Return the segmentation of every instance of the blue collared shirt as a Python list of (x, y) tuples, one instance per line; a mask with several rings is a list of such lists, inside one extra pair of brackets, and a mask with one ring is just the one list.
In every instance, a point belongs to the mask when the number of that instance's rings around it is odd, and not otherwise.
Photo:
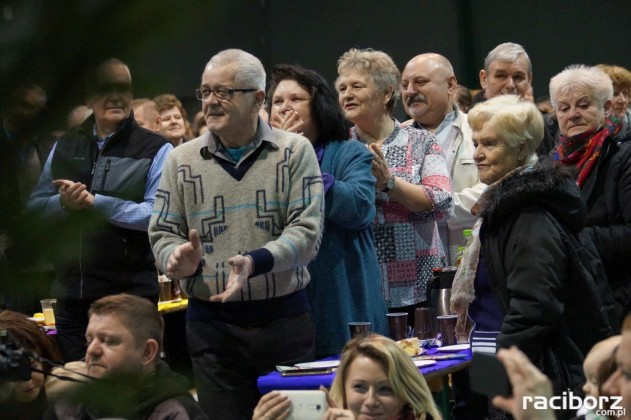
[[(173, 148), (172, 143), (166, 143), (157, 153), (148, 172), (146, 182), (143, 201), (139, 203), (123, 200), (119, 198), (95, 194), (93, 208), (107, 220), (114, 225), (124, 228), (143, 231), (147, 230), (164, 162)], [(38, 182), (31, 195), (27, 206), (28, 210), (40, 210), (45, 218), (52, 223), (68, 217), (68, 213), (61, 206), (60, 196), (52, 182), (51, 162), (56, 148), (55, 144), (44, 166)], [(107, 140), (106, 138), (99, 147), (101, 148)]]
[[(270, 124), (258, 117), (257, 125), (257, 129), (250, 143), (243, 147), (241, 151), (233, 156), (217, 136), (211, 132), (208, 132), (200, 150), (201, 154), (210, 153), (217, 157), (232, 163), (237, 167), (262, 144), (263, 140), (275, 148), (278, 148), (277, 141)], [(238, 161), (235, 157), (239, 157)]]
[(93, 137), (95, 138), (97, 146), (100, 150), (102, 150), (104, 146), (118, 131), (118, 130), (111, 133), (105, 137), (103, 138), (99, 137), (97, 133), (97, 129), (96, 124), (94, 124), (93, 129)]

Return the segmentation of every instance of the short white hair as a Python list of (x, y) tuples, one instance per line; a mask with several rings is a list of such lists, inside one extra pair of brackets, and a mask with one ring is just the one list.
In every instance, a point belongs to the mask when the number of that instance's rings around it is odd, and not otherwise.
[(556, 111), (557, 105), (557, 99), (559, 95), (567, 94), (576, 91), (581, 91), (586, 93), (591, 99), (595, 100), (601, 109), (604, 109), (605, 102), (613, 97), (613, 84), (611, 78), (602, 70), (594, 65), (593, 67), (582, 65), (570, 65), (550, 80), (549, 89), (550, 100), (553, 107)]
[(526, 163), (535, 163), (537, 159), (536, 150), (544, 136), (544, 123), (542, 114), (532, 102), (524, 100), (515, 95), (501, 95), (475, 105), (468, 113), (468, 122), (473, 130), (481, 130), (485, 123), (489, 122), (497, 134), (503, 139), (510, 149), (516, 150), (519, 145), (523, 143), (526, 145)]
[(236, 87), (248, 89), (253, 88), (260, 90), (265, 91), (266, 74), (263, 66), (260, 60), (253, 55), (245, 51), (238, 49), (228, 49), (220, 52), (213, 56), (209, 61), (206, 66), (214, 66), (219, 67), (233, 64), (237, 64), (237, 70), (235, 76)]

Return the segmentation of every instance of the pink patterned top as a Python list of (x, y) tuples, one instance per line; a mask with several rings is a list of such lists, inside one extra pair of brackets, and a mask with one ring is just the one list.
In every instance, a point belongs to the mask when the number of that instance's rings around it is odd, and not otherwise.
[[(391, 201), (386, 193), (378, 191), (376, 195), (376, 217), (373, 225), (375, 236), (375, 243), (382, 274), (381, 288), (387, 306), (391, 308), (412, 305), (426, 300), (426, 285), (432, 274), (432, 269), (444, 265), (445, 257), (438, 233), (437, 221), (448, 218), (453, 206), (449, 173), (443, 151), (429, 131), (402, 125), (395, 119), (395, 128), (389, 137), (383, 142), (382, 151), (393, 175), (413, 184), (422, 186), (433, 206), (431, 210), (423, 212), (412, 212), (399, 203)], [(351, 138), (361, 140), (356, 129), (351, 127)]]

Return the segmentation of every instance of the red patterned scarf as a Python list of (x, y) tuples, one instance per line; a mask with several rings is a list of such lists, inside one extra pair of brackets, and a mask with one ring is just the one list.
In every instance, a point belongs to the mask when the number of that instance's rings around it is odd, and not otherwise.
[(621, 121), (613, 116), (607, 116), (603, 124), (598, 127), (571, 137), (560, 136), (560, 143), (557, 150), (561, 163), (565, 165), (574, 165), (580, 169), (578, 180), (578, 186), (581, 188), (596, 163), (601, 153), (602, 145), (607, 137), (616, 135), (622, 127)]

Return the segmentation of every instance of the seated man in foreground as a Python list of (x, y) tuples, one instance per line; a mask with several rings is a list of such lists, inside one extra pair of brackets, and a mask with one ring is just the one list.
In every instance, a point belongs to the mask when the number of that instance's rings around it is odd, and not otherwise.
[(169, 369), (160, 359), (163, 337), (164, 324), (155, 305), (147, 299), (127, 294), (120, 294), (101, 298), (92, 304), (89, 311), (89, 323), (87, 329), (86, 374), (96, 381), (69, 388), (67, 392), (57, 396), (58, 400), (54, 406), (52, 418), (88, 419), (92, 418), (115, 417), (138, 419), (206, 419), (187, 389), (187, 380)]

